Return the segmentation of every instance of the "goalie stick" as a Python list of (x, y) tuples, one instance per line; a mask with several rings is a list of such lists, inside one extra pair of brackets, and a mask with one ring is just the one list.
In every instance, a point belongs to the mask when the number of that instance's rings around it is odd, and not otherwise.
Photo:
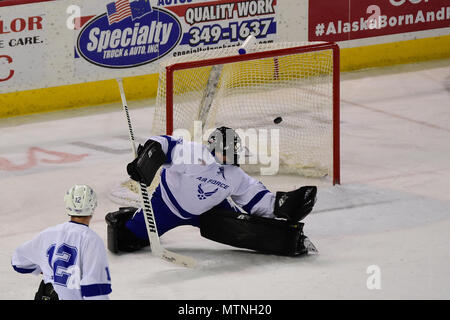
[[(221, 74), (223, 69), (223, 64), (212, 66), (207, 82), (206, 89), (202, 97), (200, 104), (200, 108), (198, 118), (202, 123), (202, 130), (205, 129), (205, 126), (207, 118), (216, 94), (220, 79)], [(256, 42), (256, 37), (251, 33), (246, 39), (240, 47), (239, 46), (238, 52), (240, 55), (245, 54), (255, 46)]]
[[(145, 183), (139, 183), (139, 193), (142, 203), (145, 219), (145, 223), (150, 243), (151, 250), (154, 255), (158, 256), (164, 260), (171, 262), (177, 265), (193, 268), (196, 264), (196, 262), (193, 258), (172, 252), (162, 247), (160, 241), (157, 231), (154, 214), (152, 209), (149, 195)], [(137, 158), (136, 146), (128, 108), (121, 77), (115, 80), (117, 80), (120, 92), (120, 94), (128, 125), (129, 136), (133, 154)]]
[(200, 104), (200, 108), (198, 118), (202, 123), (202, 130), (205, 129), (206, 120), (208, 116), (211, 106), (214, 100), (215, 95), (217, 91), (217, 86), (218, 86), (221, 73), (222, 73), (223, 65), (213, 65), (208, 78), (206, 89), (203, 96)]

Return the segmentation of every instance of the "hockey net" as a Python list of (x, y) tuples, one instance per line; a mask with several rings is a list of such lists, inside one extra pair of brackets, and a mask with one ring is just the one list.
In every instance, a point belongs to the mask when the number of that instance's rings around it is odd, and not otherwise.
[[(152, 127), (152, 134), (157, 135), (163, 134), (176, 135), (183, 129), (184, 139), (187, 131), (192, 139), (205, 143), (209, 133), (216, 127), (225, 126), (236, 129), (242, 136), (244, 151), (240, 159), (242, 168), (249, 173), (262, 173), (261, 169), (268, 166), (267, 159), (277, 159), (278, 165), (274, 174), (296, 174), (308, 177), (329, 177), (334, 185), (340, 183), (339, 157), (339, 49), (335, 43), (320, 43), (275, 43), (254, 45), (247, 54), (239, 55), (236, 47), (209, 50), (164, 60), (160, 66), (158, 92)], [(127, 187), (133, 186), (133, 182), (129, 181)]]
[[(195, 121), (200, 121), (202, 126), (201, 137), (205, 142), (209, 131), (217, 127), (225, 126), (240, 130), (246, 136), (256, 131), (258, 139), (268, 138), (267, 149), (262, 151), (258, 144), (258, 150), (247, 149), (251, 155), (267, 152), (267, 156), (271, 156), (271, 130), (279, 131), (279, 172), (317, 177), (328, 176), (333, 177), (333, 183), (339, 183), (339, 53), (336, 45), (329, 43), (272, 43), (255, 45), (249, 54), (237, 55), (237, 48), (231, 48), (205, 51), (168, 60), (161, 66), (157, 99), (152, 129), (153, 134), (172, 134), (175, 129), (186, 129), (191, 133), (191, 137), (198, 136), (195, 132)], [(244, 166), (249, 164), (242, 157)], [(247, 148), (251, 144), (247, 141)]]

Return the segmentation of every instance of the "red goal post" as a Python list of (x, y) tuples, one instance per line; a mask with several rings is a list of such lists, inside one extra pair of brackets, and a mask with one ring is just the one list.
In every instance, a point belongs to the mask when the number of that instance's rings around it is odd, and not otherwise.
[[(194, 54), (190, 60), (188, 55), (183, 57), (185, 61), (178, 62), (175, 60), (164, 66), (165, 75), (162, 80), (160, 73), (160, 86), (164, 86), (158, 93), (159, 99), (163, 99), (159, 103), (165, 102), (165, 125), (165, 133), (171, 135), (176, 128), (174, 122), (175, 105), (174, 94), (177, 90), (174, 81), (174, 74), (181, 71), (198, 70), (205, 67), (224, 66), (237, 63), (241, 65), (246, 62), (263, 61), (267, 59), (273, 59), (274, 80), (269, 82), (276, 82), (277, 73), (283, 73), (277, 62), (284, 57), (294, 57), (289, 59), (296, 60), (295, 56), (306, 61), (298, 62), (296, 67), (288, 67), (286, 73), (294, 73), (293, 68), (302, 69), (302, 65), (309, 70), (313, 70), (315, 64), (323, 63), (322, 60), (328, 59), (326, 70), (309, 71), (308, 76), (303, 70), (295, 75), (292, 80), (283, 80), (282, 86), (290, 86), (293, 81), (292, 87), (305, 91), (303, 100), (311, 100), (310, 105), (314, 107), (314, 99), (322, 102), (316, 104), (328, 104), (332, 115), (329, 120), (318, 119), (324, 123), (332, 122), (330, 127), (332, 146), (330, 146), (332, 154), (332, 184), (340, 184), (340, 66), (340, 58), (338, 44), (325, 42), (300, 45), (293, 44), (285, 47), (272, 49), (268, 46), (264, 46), (244, 55), (224, 53), (209, 57), (210, 53), (201, 55), (197, 59)], [(322, 82), (324, 77), (330, 82), (325, 90), (320, 92), (315, 87), (323, 86)], [(323, 135), (317, 128), (310, 131), (317, 130), (316, 136), (312, 135), (310, 139), (314, 140), (317, 137)], [(331, 52), (331, 56), (326, 58), (321, 57), (323, 52)], [(306, 115), (314, 111), (302, 110), (301, 114)], [(315, 118), (320, 118), (320, 111), (315, 111)], [(297, 123), (305, 117), (296, 116)], [(259, 110), (255, 110), (255, 117), (260, 114)], [(293, 100), (298, 99), (297, 94), (293, 94)], [(300, 103), (293, 101), (292, 104), (303, 104), (301, 99)], [(301, 146), (293, 145), (292, 148), (301, 148)], [(306, 89), (306, 82), (311, 82)], [(295, 76), (302, 80), (294, 80)], [(304, 153), (310, 152), (306, 148)], [(323, 106), (317, 109), (324, 110)], [(246, 108), (245, 103), (241, 108)], [(329, 62), (332, 66), (328, 67)], [(275, 85), (270, 84), (271, 88)], [(320, 100), (326, 100), (325, 103)]]

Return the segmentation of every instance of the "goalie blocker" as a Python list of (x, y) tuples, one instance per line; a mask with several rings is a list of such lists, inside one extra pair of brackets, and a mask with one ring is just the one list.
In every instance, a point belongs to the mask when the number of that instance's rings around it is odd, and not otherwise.
[[(259, 217), (233, 211), (212, 209), (200, 216), (200, 232), (203, 237), (213, 241), (240, 248), (248, 249), (270, 254), (289, 256), (295, 256), (310, 253), (317, 253), (317, 250), (309, 240), (303, 233), (303, 223), (280, 219), (274, 219)], [(107, 223), (107, 245), (109, 250), (114, 253), (123, 252), (132, 252), (149, 245), (149, 241), (144, 241), (136, 237), (125, 227), (125, 223), (133, 214), (138, 208), (128, 207), (126, 208), (120, 208), (119, 211), (108, 213), (105, 218)]]

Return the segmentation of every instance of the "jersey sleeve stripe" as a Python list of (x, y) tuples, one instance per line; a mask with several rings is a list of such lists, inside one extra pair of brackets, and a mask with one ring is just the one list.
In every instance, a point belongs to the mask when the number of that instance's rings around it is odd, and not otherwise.
[(177, 140), (175, 140), (171, 137), (166, 135), (162, 135), (163, 138), (167, 139), (168, 143), (168, 149), (166, 155), (167, 159), (166, 160), (166, 164), (168, 164), (172, 163), (172, 152), (174, 148), (177, 144)]
[(34, 272), (36, 269), (37, 268), (30, 269), (17, 267), (17, 266), (14, 265), (12, 266), (15, 271), (23, 274), (26, 274)]
[(82, 296), (87, 297), (97, 296), (102, 295), (106, 295), (112, 292), (111, 285), (109, 284), (93, 284), (91, 285), (81, 286), (81, 292)]
[(242, 207), (247, 213), (251, 213), (251, 211), (256, 204), (268, 193), (269, 193), (269, 190), (265, 189), (257, 193), (247, 204)]

